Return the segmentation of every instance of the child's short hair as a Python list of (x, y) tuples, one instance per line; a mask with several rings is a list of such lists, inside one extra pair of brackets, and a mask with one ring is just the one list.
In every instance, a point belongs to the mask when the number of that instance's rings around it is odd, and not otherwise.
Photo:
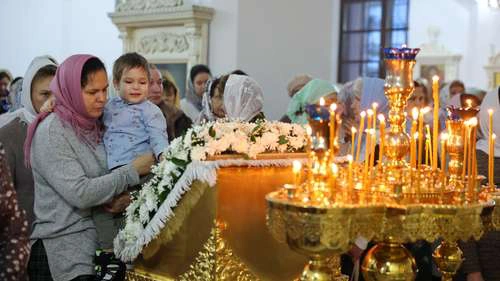
[(150, 80), (150, 73), (148, 61), (141, 55), (135, 52), (130, 52), (132, 53), (127, 53), (122, 55), (114, 62), (113, 69), (113, 81), (120, 81), (124, 71), (134, 68), (143, 68), (147, 75), (148, 80)]

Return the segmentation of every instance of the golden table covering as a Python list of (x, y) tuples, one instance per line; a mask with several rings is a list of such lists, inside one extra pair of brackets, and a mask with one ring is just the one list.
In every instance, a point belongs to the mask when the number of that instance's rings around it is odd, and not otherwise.
[[(209, 187), (206, 183), (194, 182), (190, 190), (183, 196), (175, 210), (175, 216), (171, 218), (159, 236), (148, 245), (134, 263), (134, 271), (128, 273), (128, 280), (277, 280), (291, 280), (299, 275), (307, 259), (288, 248), (286, 244), (280, 243), (273, 238), (266, 225), (266, 206), (265, 195), (288, 183), (293, 182), (293, 175), (290, 167), (246, 167), (220, 167), (217, 172), (217, 183), (215, 187)], [(302, 158), (303, 154), (278, 155), (282, 158)], [(214, 227), (215, 218), (220, 224), (218, 229)], [(266, 155), (264, 159), (275, 159), (278, 157)], [(227, 155), (218, 159), (228, 159)]]

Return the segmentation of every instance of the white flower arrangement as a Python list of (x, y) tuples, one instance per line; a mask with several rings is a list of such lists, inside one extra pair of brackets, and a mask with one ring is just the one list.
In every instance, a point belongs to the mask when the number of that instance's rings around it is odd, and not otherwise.
[[(301, 125), (265, 121), (254, 123), (230, 122), (226, 120), (213, 121), (190, 128), (183, 137), (176, 138), (163, 153), (165, 159), (152, 168), (153, 178), (144, 185), (141, 190), (132, 194), (132, 202), (126, 210), (124, 228), (120, 231), (115, 239), (115, 253), (123, 260), (127, 261), (135, 258), (145, 245), (159, 233), (159, 226), (148, 226), (176, 184), (183, 175), (189, 164), (205, 160), (209, 157), (225, 153), (234, 153), (241, 154), (250, 159), (255, 159), (258, 154), (274, 152), (296, 152), (302, 150), (306, 144), (305, 130)], [(148, 238), (144, 238), (142, 234), (145, 230), (153, 228), (152, 234), (147, 234)], [(175, 194), (175, 203), (170, 203), (172, 208), (178, 201), (183, 193)], [(164, 225), (169, 216), (160, 219), (160, 226)]]

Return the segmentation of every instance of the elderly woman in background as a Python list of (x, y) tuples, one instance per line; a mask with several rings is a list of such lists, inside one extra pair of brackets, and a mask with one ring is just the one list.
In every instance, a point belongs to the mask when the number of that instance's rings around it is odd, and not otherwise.
[(24, 211), (18, 207), (15, 188), (14, 189), (2, 144), (0, 142), (0, 280), (11, 281), (23, 281), (28, 280), (26, 272), (26, 267), (29, 256), (28, 223), (26, 220)]
[(4, 113), (9, 111), (10, 106), (8, 97), (9, 93), (9, 86), (12, 80), (12, 76), (11, 74), (8, 70), (2, 69), (0, 71), (0, 114)]
[(34, 121), (43, 103), (50, 98), (52, 94), (49, 85), (55, 74), (57, 67), (56, 60), (49, 56), (41, 56), (33, 59), (26, 72), (23, 81), (21, 97), (21, 108), (15, 111), (0, 115), (0, 140), (4, 145), (7, 161), (13, 178), (14, 186), (18, 194), (19, 206), (26, 211), (28, 221), (30, 228), (35, 218), (33, 211), (34, 185), (32, 171), (24, 166), (24, 152), (23, 145), (26, 138), (28, 126)]
[[(312, 80), (312, 77), (306, 74), (296, 75), (288, 84), (287, 87), (287, 91), (290, 98), (294, 98), (292, 97), (305, 86), (308, 82)], [(287, 123), (291, 123), (291, 120), (286, 114), (281, 117), (280, 121), (283, 122)]]
[[(313, 79), (306, 84), (294, 95), (289, 103), (286, 114), (291, 123), (306, 124), (307, 122), (307, 118), (305, 110), (306, 105), (317, 103), (322, 96), (327, 100), (331, 99), (333, 101), (337, 99), (337, 93), (340, 91), (333, 84), (327, 81), (318, 79)], [(282, 120), (286, 121), (283, 117)]]
[(21, 97), (23, 78), (21, 77), (16, 77), (12, 82), (10, 85), (9, 90), (9, 99), (10, 107), (9, 111), (12, 112), (20, 108), (21, 108)]
[(221, 118), (228, 118), (234, 120), (240, 120), (246, 122), (256, 122), (254, 121), (265, 119), (263, 112), (263, 91), (259, 84), (251, 77), (243, 75), (229, 74), (231, 75), (225, 75), (220, 78), (216, 79), (207, 85), (207, 90), (204, 95), (203, 101), (204, 107), (198, 119), (198, 123), (205, 121), (212, 121)]
[(31, 280), (94, 280), (95, 271), (94, 256), (98, 243), (98, 239), (92, 215), (92, 208), (106, 203), (108, 212), (117, 213), (123, 211), (130, 199), (128, 194), (122, 194), (128, 187), (139, 184), (139, 175), (147, 175), (154, 160), (153, 155), (138, 156), (133, 162), (110, 171), (107, 168), (106, 154), (102, 140), (103, 126), (100, 119), (107, 99), (108, 80), (104, 65), (98, 58), (88, 55), (73, 55), (64, 61), (58, 69), (50, 87), (56, 99), (53, 113), (43, 113), (30, 125), (25, 145), (25, 161), (32, 166), (35, 185), (35, 213), (36, 217), (31, 238), (33, 244), (28, 269)]
[(150, 64), (151, 79), (149, 89), (148, 99), (160, 108), (166, 120), (168, 137), (169, 141), (171, 141), (176, 138), (185, 134), (185, 132), (192, 126), (192, 121), (185, 115), (183, 111), (178, 108), (175, 103), (178, 102), (178, 98), (177, 89), (174, 83), (168, 80), (163, 80), (160, 71), (154, 64)]
[(211, 73), (209, 68), (205, 65), (200, 64), (192, 67), (190, 71), (190, 78), (188, 81), (188, 86), (185, 98), (181, 100), (180, 105), (183, 112), (192, 120), (196, 120), (198, 117), (202, 109), (203, 109), (202, 100), (205, 89), (206, 82), (211, 78)]
[[(464, 253), (464, 259), (461, 270), (463, 274), (458, 280), (479, 281), (500, 280), (499, 254), (500, 246), (500, 231), (491, 231), (486, 233), (477, 241), (471, 240), (465, 243), (459, 243)], [(488, 138), (490, 131), (488, 110), (493, 109), (495, 113), (493, 123), (493, 133), (500, 137), (500, 87), (498, 90), (492, 91), (487, 94), (482, 102), (479, 114), (479, 122), (483, 137), (477, 141), (477, 164), (478, 174), (483, 175), (488, 175), (488, 165), (489, 151)], [(497, 140), (494, 147), (494, 184), (498, 186), (500, 183), (500, 142)]]

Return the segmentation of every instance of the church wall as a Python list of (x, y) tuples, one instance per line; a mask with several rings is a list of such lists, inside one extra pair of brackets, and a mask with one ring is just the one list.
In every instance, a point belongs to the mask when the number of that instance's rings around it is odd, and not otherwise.
[(16, 76), (22, 76), (26, 70), (33, 57), (46, 54), (53, 55), (60, 63), (69, 55), (82, 52), (96, 55), (104, 61), (109, 71), (113, 62), (122, 52), (122, 46), (121, 41), (118, 37), (118, 31), (106, 14), (114, 10), (114, 1), (90, 0), (80, 1), (56, 0), (45, 1), (31, 0), (2, 0), (0, 12), (0, 23), (2, 40), (0, 46), (0, 67), (9, 69)]
[(237, 58), (237, 66), (250, 74), (261, 84), (265, 95), (265, 112), (271, 119), (279, 119), (286, 110), (289, 100), (286, 90), (286, 85), (293, 76), (302, 73), (306, 73), (318, 78), (330, 80), (332, 76), (332, 68), (333, 58), (337, 56), (337, 45), (333, 45), (333, 37), (332, 26), (338, 26), (333, 17), (333, 1), (329, 0), (301, 1), (277, 0), (239, 1), (238, 49)]
[(443, 45), (452, 52), (462, 55), (462, 59), (459, 72), (459, 78), (464, 81), (467, 87), (472, 86), (487, 89), (487, 78), (486, 73), (483, 68), (487, 63), (488, 57), (491, 56), (491, 44), (495, 45), (498, 53), (500, 49), (500, 10), (493, 10), (487, 7), (486, 1), (481, 0), (477, 1), (469, 0), (441, 0), (437, 1), (433, 0), (412, 0), (410, 4), (409, 31), (409, 46), (416, 47), (429, 41), (427, 30), (429, 26), (434, 26), (439, 27), (440, 31), (439, 43)]

